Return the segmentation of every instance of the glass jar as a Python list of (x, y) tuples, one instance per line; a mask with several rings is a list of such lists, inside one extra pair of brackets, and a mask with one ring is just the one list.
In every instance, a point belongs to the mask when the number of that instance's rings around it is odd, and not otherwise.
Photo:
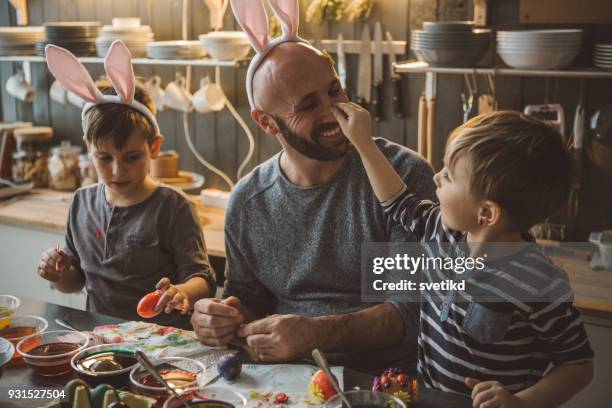
[(81, 186), (84, 186), (94, 184), (98, 182), (98, 176), (94, 166), (87, 154), (81, 154), (79, 160), (79, 165), (81, 176)]
[(52, 128), (47, 127), (28, 127), (24, 128), (19, 128), (14, 130), (14, 136), (16, 140), (17, 149), (12, 156), (13, 160), (11, 175), (14, 182), (21, 183), (32, 182), (36, 188), (48, 188), (50, 179), (48, 169), (49, 144), (53, 134)]
[(75, 191), (80, 186), (81, 178), (81, 174), (79, 166), (79, 157), (82, 149), (77, 146), (72, 146), (69, 141), (62, 141), (60, 145), (51, 149), (51, 156), (49, 160), (48, 167), (50, 175), (50, 188), (57, 190)]
[(49, 188), (50, 178), (48, 168), (48, 156), (41, 152), (29, 153), (21, 151), (13, 154), (12, 178), (15, 183), (33, 183), (34, 187), (39, 188)]

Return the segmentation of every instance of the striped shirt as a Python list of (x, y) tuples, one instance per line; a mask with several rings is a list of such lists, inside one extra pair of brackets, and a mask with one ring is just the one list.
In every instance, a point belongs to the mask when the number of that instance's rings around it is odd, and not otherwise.
[[(467, 376), (483, 381), (495, 380), (500, 382), (512, 393), (534, 385), (552, 366), (564, 364), (578, 364), (592, 360), (593, 354), (583, 324), (581, 314), (573, 305), (573, 294), (566, 274), (532, 245), (500, 262), (487, 262), (484, 269), (466, 276), (466, 291), (429, 291), (422, 294), (418, 348), (418, 370), (426, 386), (467, 395), (471, 392), (463, 382)], [(418, 199), (405, 189), (399, 195), (381, 204), (392, 218), (426, 245), (429, 256), (449, 256), (448, 251), (442, 249), (466, 243), (466, 233), (451, 230), (442, 224), (439, 206), (431, 201)], [(450, 273), (434, 268), (422, 271), (421, 279), (426, 282), (441, 281)], [(474, 300), (487, 296), (494, 300), (485, 302)]]

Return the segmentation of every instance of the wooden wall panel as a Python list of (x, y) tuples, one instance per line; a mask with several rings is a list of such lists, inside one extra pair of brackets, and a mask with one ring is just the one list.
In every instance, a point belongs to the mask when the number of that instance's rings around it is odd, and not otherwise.
[[(142, 18), (142, 23), (151, 25), (157, 40), (181, 39), (182, 0), (29, 0), (31, 24), (37, 25), (47, 21), (96, 20), (109, 25), (113, 16), (136, 16)], [(378, 0), (371, 18), (365, 22), (324, 23), (317, 27), (308, 26), (302, 17), (301, 34), (308, 39), (317, 34), (332, 39), (341, 31), (345, 39), (359, 39), (363, 24), (368, 24), (372, 30), (377, 20), (398, 39), (406, 39), (411, 29), (419, 29), (422, 21), (433, 20), (471, 19), (472, 0), (416, 0), (404, 1)], [(188, 122), (196, 148), (201, 155), (235, 179), (238, 167), (248, 152), (247, 136), (228, 111), (209, 114), (190, 113)], [(38, 124), (49, 123), (55, 128), (58, 142), (62, 137), (79, 144), (81, 136), (79, 109), (51, 101), (46, 91), (53, 81), (44, 64), (32, 64), (33, 84), (38, 94), (33, 105), (18, 103), (2, 87), (0, 91), (2, 120), (32, 120)], [(424, 75), (402, 75), (402, 88), (404, 96), (405, 116), (402, 120), (395, 119), (390, 105), (390, 88), (387, 80), (384, 97), (385, 121), (373, 125), (373, 133), (416, 149), (417, 101), (423, 89)], [(260, 130), (251, 118), (245, 90), (246, 68), (233, 69), (221, 68), (222, 87), (255, 136), (256, 148), (248, 169), (270, 158), (280, 150), (278, 140)], [(444, 145), (449, 132), (462, 121), (460, 94), (465, 88), (462, 76), (440, 76), (438, 82), (436, 167), (440, 167)], [(181, 114), (173, 111), (159, 112), (159, 124), (166, 138), (163, 149), (176, 149), (181, 157), (182, 168), (204, 174), (207, 186), (227, 188), (219, 177), (204, 169), (187, 148)], [(498, 77), (495, 81), (500, 108), (522, 110), (527, 103), (543, 103), (546, 83), (543, 79)], [(491, 25), (503, 29), (520, 27), (519, 0), (490, 0), (489, 21)], [(571, 130), (578, 89), (578, 80), (558, 81), (556, 98), (550, 89), (550, 100), (556, 99), (566, 107), (567, 128)], [(209, 31), (209, 13), (202, 0), (187, 0), (190, 6), (189, 39), (197, 39), (198, 35)], [(593, 80), (586, 83), (589, 89), (588, 112), (611, 102), (609, 90), (612, 85), (611, 80)], [(176, 72), (185, 73), (185, 67), (136, 66), (138, 76), (161, 75), (164, 87), (173, 80)], [(586, 40), (612, 41), (610, 26), (584, 26)], [(359, 55), (348, 55), (348, 92), (353, 97), (355, 92)], [(198, 89), (200, 78), (207, 75), (214, 79), (214, 68), (194, 68), (190, 86), (193, 93)], [(0, 0), (0, 25), (14, 24), (14, 13), (6, 0)], [(0, 80), (2, 84), (20, 67), (19, 63), (0, 63)], [(229, 11), (224, 17), (224, 30), (233, 30), (239, 28)], [(592, 203), (604, 193), (586, 189), (583, 195)], [(581, 223), (586, 226), (582, 235), (596, 227), (597, 220), (587, 217)], [(588, 63), (591, 51), (587, 45), (578, 61)], [(97, 76), (103, 72), (100, 64), (92, 64), (87, 67)], [(310, 0), (300, 0), (300, 10), (303, 17)], [(601, 181), (606, 178), (594, 172), (588, 179)], [(478, 84), (481, 91), (487, 87), (481, 77)]]

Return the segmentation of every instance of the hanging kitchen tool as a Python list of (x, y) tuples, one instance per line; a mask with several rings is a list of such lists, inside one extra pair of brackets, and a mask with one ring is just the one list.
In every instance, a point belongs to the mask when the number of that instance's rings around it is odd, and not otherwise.
[(563, 137), (565, 128), (565, 117), (563, 108), (560, 104), (550, 103), (541, 104), (527, 105), (524, 110), (524, 114), (535, 117), (553, 126)]
[(372, 51), (370, 31), (369, 27), (366, 23), (362, 29), (361, 44), (358, 71), (357, 96), (357, 103), (365, 107), (368, 105), (371, 100), (372, 61)]
[(426, 98), (424, 93), (422, 93), (419, 99), (418, 110), (418, 140), (417, 149), (419, 154), (424, 157), (427, 157), (427, 103)]
[(337, 41), (337, 67), (339, 78), (342, 87), (346, 92), (347, 86), (347, 72), (346, 57), (344, 47), (343, 37), (341, 33), (339, 33)]
[(383, 97), (382, 93), (383, 91), (383, 77), (384, 79), (383, 64), (382, 37), (382, 28), (380, 22), (375, 23), (373, 51), (374, 51), (374, 59), (373, 63), (374, 67), (373, 72), (372, 103), (372, 105), (375, 121), (379, 123), (382, 119)]
[(466, 74), (464, 74), (465, 83), (468, 89), (468, 93), (467, 97), (462, 91), (461, 95), (463, 114), (463, 123), (467, 122), (470, 114), (473, 107), (474, 101), (474, 97), (477, 91), (477, 87), (475, 74), (472, 74), (471, 77)]
[(585, 80), (581, 78), (580, 83), (579, 98), (575, 113), (572, 136), (572, 146), (569, 147), (572, 154), (573, 162), (573, 170), (572, 185), (568, 205), (568, 214), (571, 218), (571, 227), (569, 233), (571, 237), (574, 237), (577, 225), (577, 218), (579, 206), (579, 199), (582, 182), (582, 151), (585, 129)]
[(390, 75), (392, 86), (392, 102), (394, 113), (397, 118), (403, 118), (403, 107), (401, 89), (401, 76), (397, 73), (395, 71), (393, 66), (396, 61), (396, 57), (395, 50), (393, 44), (393, 38), (390, 32), (386, 30), (386, 38), (388, 43), (389, 51), (389, 63)]
[(486, 93), (482, 94), (478, 97), (478, 115), (483, 114), (491, 112), (496, 111), (498, 107), (498, 103), (496, 99), (496, 94), (494, 81), (492, 75), (488, 74), (487, 73), (486, 77), (488, 89)]
[(435, 141), (435, 110), (437, 86), (437, 75), (428, 71), (426, 74), (426, 79), (425, 94), (427, 105), (427, 159), (431, 166), (434, 167)]
[(203, 0), (209, 10), (209, 14), (211, 30), (216, 31), (223, 29), (223, 18), (227, 8), (229, 0)]

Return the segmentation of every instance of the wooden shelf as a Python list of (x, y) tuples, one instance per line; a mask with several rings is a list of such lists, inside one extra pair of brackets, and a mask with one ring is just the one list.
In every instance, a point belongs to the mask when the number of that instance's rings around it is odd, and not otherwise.
[[(245, 66), (247, 65), (248, 60), (222, 61), (210, 59), (182, 60), (166, 59), (133, 58), (131, 62), (135, 65), (161, 65), (184, 66), (217, 67), (233, 67), (235, 68)], [(0, 56), (0, 62), (45, 62), (45, 58), (40, 56)], [(98, 57), (79, 57), (79, 60), (83, 63), (89, 63), (100, 64), (104, 63), (104, 58)]]
[(429, 73), (459, 75), (467, 74), (486, 75), (511, 76), (542, 77), (573, 78), (612, 78), (612, 71), (605, 71), (594, 68), (577, 69), (567, 70), (528, 70), (503, 67), (499, 68), (495, 67), (487, 68), (453, 67), (434, 67), (430, 66), (426, 63), (418, 61), (405, 61), (394, 64), (394, 71), (401, 74), (416, 73)]

